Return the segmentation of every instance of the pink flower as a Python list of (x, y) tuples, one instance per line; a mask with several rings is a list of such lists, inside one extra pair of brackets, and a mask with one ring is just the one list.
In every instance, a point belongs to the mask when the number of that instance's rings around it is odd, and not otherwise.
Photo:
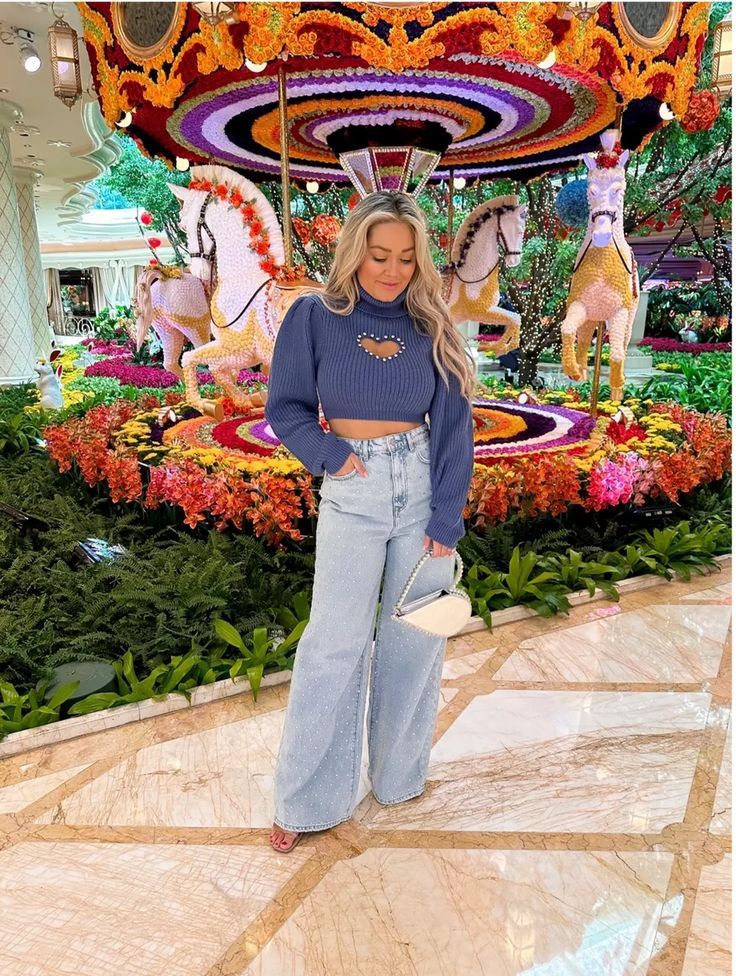
[(641, 483), (649, 466), (648, 461), (634, 452), (628, 452), (616, 461), (606, 457), (591, 469), (588, 490), (590, 507), (596, 510), (615, 505), (629, 503), (639, 491)]
[(153, 367), (129, 364), (122, 356), (93, 363), (85, 369), (85, 376), (114, 378), (124, 385), (139, 387), (166, 388), (176, 386), (180, 383), (178, 377), (171, 373), (158, 367)]

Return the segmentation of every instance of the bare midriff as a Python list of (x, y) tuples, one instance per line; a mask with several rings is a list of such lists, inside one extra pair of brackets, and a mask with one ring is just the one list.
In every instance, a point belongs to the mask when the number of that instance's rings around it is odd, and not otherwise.
[(410, 430), (422, 425), (420, 424), (394, 421), (370, 420), (337, 419), (328, 421), (331, 430), (336, 436), (352, 439), (371, 439)]

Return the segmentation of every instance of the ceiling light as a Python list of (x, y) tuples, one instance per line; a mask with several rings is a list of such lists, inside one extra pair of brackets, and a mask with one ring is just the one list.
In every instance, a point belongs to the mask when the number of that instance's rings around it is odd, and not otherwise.
[(659, 109), (659, 114), (662, 119), (668, 121), (672, 120), (676, 117), (674, 113), (667, 102), (662, 102)]
[(71, 148), (71, 142), (66, 141), (62, 140), (47, 140), (47, 144), (52, 147), (59, 148)]
[(41, 60), (37, 50), (33, 44), (29, 42), (24, 42), (19, 49), (19, 57), (22, 65), (25, 70), (30, 73), (35, 73), (41, 68)]
[(556, 49), (553, 45), (549, 52), (546, 56), (542, 61), (538, 62), (538, 67), (542, 69), (547, 69), (552, 67), (556, 62)]
[(122, 114), (121, 118), (117, 121), (117, 126), (121, 128), (126, 128), (132, 124), (133, 118), (131, 111), (127, 111)]
[(183, 172), (187, 171), (190, 167), (190, 161), (185, 158), (177, 156), (175, 161), (175, 165), (177, 170)]
[(245, 64), (249, 71), (256, 73), (262, 72), (267, 66), (267, 62), (261, 63), (256, 63), (246, 58)]
[(306, 182), (306, 191), (312, 194), (315, 194), (319, 192), (319, 182), (311, 180)]
[(453, 177), (453, 189), (458, 190), (463, 189), (466, 185), (466, 179), (463, 177)]
[(70, 109), (81, 98), (82, 90), (78, 38), (76, 31), (62, 17), (58, 16), (48, 31), (49, 48), (54, 94)]

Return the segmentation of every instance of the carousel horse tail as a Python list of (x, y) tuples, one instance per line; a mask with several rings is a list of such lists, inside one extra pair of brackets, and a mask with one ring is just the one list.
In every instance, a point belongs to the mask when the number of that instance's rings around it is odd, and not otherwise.
[(143, 270), (139, 275), (136, 283), (135, 300), (135, 305), (137, 313), (136, 324), (136, 337), (137, 349), (140, 350), (151, 326), (153, 314), (151, 292), (152, 285), (163, 278), (162, 272), (158, 268), (152, 267)]

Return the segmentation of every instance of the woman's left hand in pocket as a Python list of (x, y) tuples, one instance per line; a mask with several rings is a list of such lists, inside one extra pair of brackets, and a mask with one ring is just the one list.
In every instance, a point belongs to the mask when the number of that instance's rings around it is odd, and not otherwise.
[(431, 545), (431, 555), (434, 557), (445, 556), (449, 556), (453, 554), (455, 550), (452, 548), (447, 547), (425, 535), (423, 545), (424, 550), (429, 550)]

